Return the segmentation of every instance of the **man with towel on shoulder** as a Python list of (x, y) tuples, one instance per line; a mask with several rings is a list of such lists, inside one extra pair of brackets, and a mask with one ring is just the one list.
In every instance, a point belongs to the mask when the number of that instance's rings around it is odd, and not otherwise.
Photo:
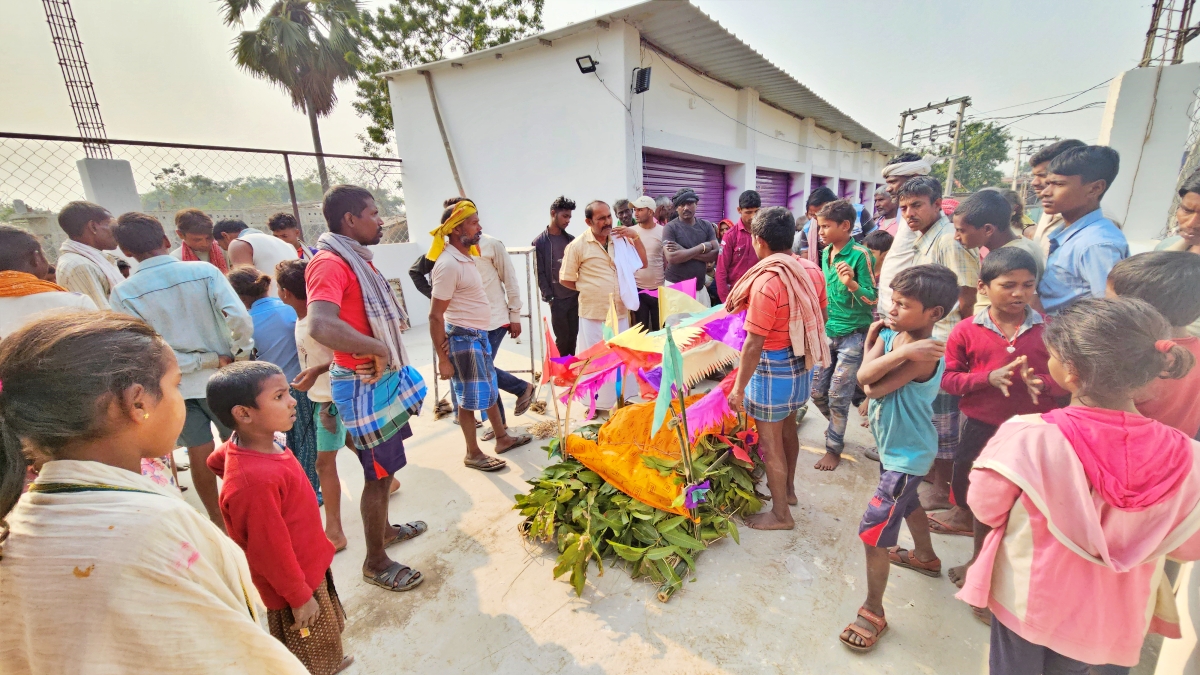
[(398, 526), (389, 523), (388, 499), (394, 473), (407, 464), (403, 441), (413, 435), (407, 420), (419, 411), (418, 394), (423, 397), (423, 384), (407, 376), (409, 361), (401, 339), (401, 323), (408, 321), (386, 278), (372, 265), (373, 253), (369, 247), (381, 241), (383, 224), (371, 192), (356, 186), (338, 184), (325, 193), (322, 208), (329, 231), (318, 238), (318, 252), (305, 268), (310, 337), (334, 351), (329, 372), (333, 402), (348, 431), (366, 476), (360, 505), (367, 553), (362, 569), (364, 581), (392, 591), (409, 591), (423, 581), (422, 573), (389, 558), (384, 548), (427, 532), (427, 524), (421, 520)]
[(434, 241), (426, 257), (434, 263), (431, 275), (431, 305), (429, 329), (437, 354), (438, 377), (450, 380), (458, 403), (458, 417), (467, 447), (464, 463), (467, 467), (487, 472), (497, 471), (507, 466), (504, 460), (486, 455), (480, 450), (475, 430), (474, 411), (486, 411), (495, 433), (495, 453), (500, 454), (529, 443), (532, 439), (528, 434), (510, 435), (500, 410), (498, 380), (489, 333), (491, 310), (480, 273), (472, 257), (480, 255), (479, 244), (482, 234), (477, 208), (471, 200), (463, 199), (445, 209), (439, 227), (430, 232)]

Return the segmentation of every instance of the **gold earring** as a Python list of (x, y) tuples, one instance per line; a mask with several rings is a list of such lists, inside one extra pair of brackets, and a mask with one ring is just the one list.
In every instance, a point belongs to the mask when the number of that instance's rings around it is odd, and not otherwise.
[(143, 417), (143, 419), (148, 419), (150, 415), (149, 414), (148, 412), (144, 412)]

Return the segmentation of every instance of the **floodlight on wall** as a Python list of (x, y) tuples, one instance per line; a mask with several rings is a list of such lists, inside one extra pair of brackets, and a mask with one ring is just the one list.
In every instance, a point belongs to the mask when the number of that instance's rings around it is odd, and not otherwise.
[(649, 90), (651, 78), (651, 67), (639, 68), (634, 69), (634, 86), (633, 90), (634, 94), (640, 94)]
[(593, 60), (590, 55), (588, 55), (576, 58), (576, 62), (582, 74), (592, 73), (596, 71), (599, 62)]

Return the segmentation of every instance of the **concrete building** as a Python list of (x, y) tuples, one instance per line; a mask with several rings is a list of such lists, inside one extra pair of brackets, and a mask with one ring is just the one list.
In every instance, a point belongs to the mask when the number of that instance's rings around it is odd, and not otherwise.
[(1195, 126), (1193, 109), (1200, 86), (1200, 62), (1153, 67), (1137, 68), (1117, 75), (1111, 83), (1097, 143), (1115, 148), (1121, 155), (1120, 172), (1104, 199), (1105, 212), (1121, 225), (1131, 243), (1160, 239), (1174, 224), (1173, 206), (1181, 167), (1189, 151), (1189, 138)]
[[(653, 0), (506, 45), (418, 67), (387, 73), (413, 241), (428, 246), (428, 232), (439, 222), (443, 199), (460, 193), (450, 161), (451, 154), (464, 192), (479, 204), (484, 229), (512, 246), (525, 246), (547, 225), (549, 204), (562, 193), (576, 201), (580, 209), (589, 201), (668, 194), (685, 185), (702, 194), (698, 213), (706, 219), (736, 218), (736, 200), (742, 190), (759, 188), (766, 205), (785, 205), (800, 213), (809, 191), (826, 184), (847, 199), (868, 204), (893, 145), (826, 102), (685, 0)], [(652, 68), (651, 88), (642, 94), (632, 93), (636, 68)], [(583, 73), (576, 59), (587, 56), (596, 63), (594, 72)], [(571, 229), (583, 229), (581, 211)]]

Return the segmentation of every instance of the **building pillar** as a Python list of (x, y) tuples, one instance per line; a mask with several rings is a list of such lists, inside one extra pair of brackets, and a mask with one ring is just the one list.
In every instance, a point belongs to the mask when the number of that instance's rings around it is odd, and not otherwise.
[(758, 127), (759, 92), (751, 88), (737, 90), (737, 116), (738, 124), (735, 139), (736, 146), (741, 152), (744, 159), (742, 164), (729, 165), (726, 169), (726, 217), (735, 220), (739, 217), (737, 213), (738, 198), (743, 191), (756, 189), (757, 161), (757, 133), (751, 130)]
[(128, 212), (142, 210), (141, 200), (137, 190), (130, 162), (126, 160), (87, 158), (76, 161), (86, 199), (107, 209), (115, 216)]

